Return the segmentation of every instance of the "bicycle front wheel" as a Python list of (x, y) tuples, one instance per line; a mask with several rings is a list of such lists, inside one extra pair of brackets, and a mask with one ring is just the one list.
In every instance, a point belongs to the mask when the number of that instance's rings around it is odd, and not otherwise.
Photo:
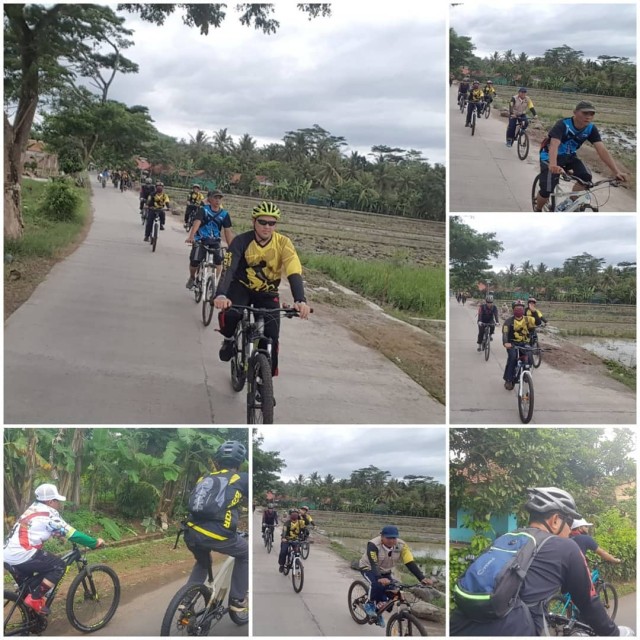
[(94, 632), (104, 627), (113, 617), (117, 609), (120, 598), (120, 584), (118, 576), (111, 567), (104, 565), (91, 565), (78, 574), (71, 584), (66, 601), (66, 612), (70, 623), (77, 629), (83, 632)]
[(267, 553), (271, 553), (273, 545), (273, 535), (269, 530), (267, 533), (266, 543)]
[(484, 114), (485, 119), (488, 119), (490, 115), (491, 109), (491, 104), (489, 103), (487, 103), (485, 107)]
[(261, 353), (257, 353), (254, 357), (250, 369), (250, 373), (249, 386), (247, 396), (247, 420), (248, 424), (273, 424), (274, 406), (273, 383), (271, 369), (271, 365), (265, 354)]
[(490, 355), (491, 343), (490, 334), (488, 328), (485, 332), (484, 339), (484, 345), (485, 361), (488, 361)]
[[(532, 352), (532, 364), (534, 368), (538, 368), (541, 364), (542, 360), (542, 351), (538, 350), (539, 351)], [(537, 348), (538, 344), (537, 339), (533, 342), (532, 346)]]
[(402, 611), (392, 615), (389, 619), (386, 628), (386, 636), (427, 636), (428, 634), (422, 623), (412, 614), (407, 611)]
[(4, 590), (4, 612), (3, 616), (4, 624), (4, 637), (11, 636), (26, 636), (30, 635), (30, 623), (29, 610), (22, 600), (18, 601), (18, 593)]
[(517, 144), (517, 149), (518, 157), (523, 161), (527, 158), (529, 151), (530, 144), (528, 135), (525, 131), (521, 131), (518, 137)]
[(618, 595), (616, 589), (612, 584), (604, 582), (599, 584), (596, 589), (596, 593), (600, 596), (600, 600), (607, 612), (611, 620), (615, 620), (618, 608)]
[(195, 301), (196, 304), (200, 303), (203, 293), (202, 270), (200, 265), (196, 274), (194, 286), (193, 288)]
[(210, 623), (204, 624), (207, 611), (207, 603), (211, 594), (211, 590), (202, 584), (186, 584), (174, 596), (168, 606), (162, 621), (160, 636), (186, 636), (207, 635)]
[(474, 108), (471, 115), (471, 135), (474, 136), (475, 132), (477, 116), (475, 108)]
[(231, 367), (231, 384), (234, 391), (239, 392), (244, 388), (246, 380), (246, 372), (244, 366), (244, 356), (242, 344), (243, 340), (241, 323), (239, 323), (236, 329), (234, 337), (235, 345), (235, 353), (230, 363)]
[(159, 230), (159, 226), (155, 223), (154, 223), (152, 228), (151, 245), (152, 252), (156, 251), (158, 236)]
[(364, 607), (367, 601), (369, 588), (367, 584), (360, 580), (356, 580), (351, 585), (348, 592), (348, 601), (349, 611), (353, 620), (358, 624), (362, 625), (368, 623), (368, 614), (365, 612)]
[(214, 280), (213, 276), (208, 276), (206, 282), (204, 289), (204, 297), (202, 303), (202, 320), (205, 327), (210, 325), (213, 313), (213, 306), (211, 303), (215, 294), (214, 287)]
[(300, 547), (301, 555), (304, 560), (308, 559), (310, 551), (310, 544), (307, 542), (303, 542)]
[(533, 415), (534, 403), (534, 396), (532, 376), (528, 371), (524, 371), (520, 380), (520, 387), (517, 395), (518, 407), (521, 422), (525, 424), (529, 423)]
[(301, 592), (304, 582), (304, 570), (302, 562), (299, 558), (294, 558), (292, 569), (292, 582), (294, 591), (297, 593)]

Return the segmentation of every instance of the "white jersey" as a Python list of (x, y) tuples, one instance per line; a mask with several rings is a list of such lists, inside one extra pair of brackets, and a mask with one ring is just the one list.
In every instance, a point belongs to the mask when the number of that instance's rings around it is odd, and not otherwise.
[(38, 551), (49, 538), (53, 536), (69, 538), (77, 531), (64, 521), (57, 510), (43, 503), (36, 501), (27, 509), (14, 526), (10, 535), (5, 543), (3, 558), (4, 562), (10, 565), (17, 565), (27, 561)]

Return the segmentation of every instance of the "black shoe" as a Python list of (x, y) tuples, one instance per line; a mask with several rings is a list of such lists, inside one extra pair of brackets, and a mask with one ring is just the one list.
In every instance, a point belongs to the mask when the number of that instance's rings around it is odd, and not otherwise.
[(165, 230), (165, 229), (164, 225), (160, 225), (160, 230)]
[(149, 242), (149, 236), (145, 236), (143, 241), (145, 242)]
[(470, 123), (466, 123), (465, 126), (466, 127), (470, 127)]
[(478, 343), (477, 350), (479, 353), (482, 349), (482, 346), (479, 344)]
[(229, 339), (225, 338), (219, 352), (219, 357), (221, 361), (226, 362), (231, 360), (235, 354), (235, 344), (233, 339)]
[(279, 567), (279, 573), (284, 573), (284, 567), (285, 566), (281, 565)]

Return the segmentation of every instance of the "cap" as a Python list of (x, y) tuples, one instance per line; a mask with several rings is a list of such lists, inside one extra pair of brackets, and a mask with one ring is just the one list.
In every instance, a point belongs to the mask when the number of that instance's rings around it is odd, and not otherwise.
[(525, 93), (527, 92), (527, 88), (525, 87), (520, 87), (518, 90), (518, 92), (525, 92)]
[(573, 530), (582, 527), (589, 526), (593, 526), (592, 523), (587, 522), (585, 519), (576, 519), (578, 520), (574, 520), (571, 529)]
[(578, 102), (575, 108), (576, 111), (581, 111), (588, 110), (596, 112), (595, 111), (595, 107), (591, 102), (587, 101), (581, 101), (579, 102)]
[(221, 191), (216, 189), (217, 190), (208, 191), (207, 196), (208, 197), (218, 196), (223, 197), (224, 195)]
[(381, 533), (382, 536), (390, 538), (397, 538), (399, 535), (399, 531), (397, 526), (391, 525), (387, 525), (382, 528)]
[(55, 485), (46, 483), (38, 486), (35, 490), (35, 496), (38, 501), (44, 502), (52, 500), (66, 501), (66, 497), (59, 494), (57, 489)]

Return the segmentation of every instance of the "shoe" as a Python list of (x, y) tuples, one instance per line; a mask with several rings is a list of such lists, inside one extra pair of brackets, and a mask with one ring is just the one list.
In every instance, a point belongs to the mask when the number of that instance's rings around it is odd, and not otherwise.
[(279, 573), (284, 573), (284, 565), (280, 565), (279, 568)]
[(225, 338), (219, 352), (219, 357), (221, 361), (226, 362), (230, 361), (233, 357), (235, 353), (235, 345), (234, 340), (229, 338)]
[(193, 289), (195, 283), (195, 279), (193, 277), (189, 277), (189, 278), (186, 284), (186, 288), (190, 290)]
[(490, 341), (493, 341), (493, 336), (490, 336)]
[(165, 229), (164, 225), (160, 225), (160, 230), (165, 230)]
[(510, 381), (506, 381), (504, 384), (505, 389), (508, 390), (513, 390), (514, 386), (514, 383)]
[(506, 142), (506, 147), (511, 148), (513, 143), (511, 142)]
[(477, 347), (477, 351), (479, 352), (482, 351), (482, 346), (480, 343)]
[(470, 123), (466, 123), (465, 126), (466, 127), (470, 127)]
[(376, 616), (377, 612), (375, 604), (372, 602), (366, 602), (364, 606), (364, 610), (367, 615), (372, 616)]
[(30, 593), (24, 599), (24, 603), (31, 608), (37, 613), (44, 615), (48, 615), (49, 610), (46, 606), (46, 599), (43, 597), (34, 599)]
[(380, 614), (378, 614), (376, 620), (376, 622), (377, 626), (384, 627), (385, 627), (385, 624), (383, 616)]
[(234, 598), (229, 598), (229, 609), (236, 612), (246, 612), (248, 609), (248, 598), (245, 597), (242, 601)]
[(149, 242), (149, 236), (145, 236), (143, 241), (145, 242)]

